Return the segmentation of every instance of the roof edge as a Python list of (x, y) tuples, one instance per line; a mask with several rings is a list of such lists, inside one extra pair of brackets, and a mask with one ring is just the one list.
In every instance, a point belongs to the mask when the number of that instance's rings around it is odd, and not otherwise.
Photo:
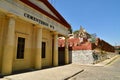
[(45, 15), (46, 15), (50, 18), (58, 22), (63, 25), (67, 28), (70, 29), (71, 27), (67, 22), (57, 11), (48, 1), (49, 0), (38, 0), (41, 1), (48, 7), (49, 7), (49, 8), (54, 14), (60, 18), (60, 20), (59, 20), (52, 15), (47, 12), (39, 7), (28, 0), (19, 0), (22, 2), (33, 8), (42, 13)]

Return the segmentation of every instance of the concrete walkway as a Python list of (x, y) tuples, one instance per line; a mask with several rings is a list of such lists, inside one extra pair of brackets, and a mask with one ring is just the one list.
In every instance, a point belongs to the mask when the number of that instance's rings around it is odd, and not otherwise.
[[(83, 70), (84, 72), (84, 66), (76, 64), (71, 64), (63, 66), (62, 66), (46, 69), (36, 71), (30, 72), (19, 74), (7, 76), (1, 79), (0, 80), (74, 80), (74, 79), (77, 75), (78, 74), (82, 72)], [(105, 66), (109, 64), (113, 61), (119, 57), (120, 57), (119, 55), (117, 55), (113, 57), (97, 64), (93, 65), (87, 65), (90, 66)]]
[(67, 80), (73, 76), (83, 71), (84, 70), (80, 68), (80, 65), (70, 64), (68, 65), (57, 67), (47, 69), (35, 71), (33, 72), (24, 73), (20, 74), (12, 75), (4, 77), (3, 80)]

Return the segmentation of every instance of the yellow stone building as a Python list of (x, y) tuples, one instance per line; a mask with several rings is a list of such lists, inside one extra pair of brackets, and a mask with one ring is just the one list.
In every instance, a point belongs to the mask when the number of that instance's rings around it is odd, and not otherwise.
[(35, 69), (42, 69), (43, 67), (52, 66), (58, 66), (58, 38), (59, 36), (63, 36), (66, 37), (65, 59), (65, 63), (68, 64), (69, 62), (67, 42), (67, 36), (71, 27), (66, 21), (55, 9), (47, 0), (0, 0), (0, 74), (1, 74), (5, 75), (10, 74), (14, 71), (32, 68)]

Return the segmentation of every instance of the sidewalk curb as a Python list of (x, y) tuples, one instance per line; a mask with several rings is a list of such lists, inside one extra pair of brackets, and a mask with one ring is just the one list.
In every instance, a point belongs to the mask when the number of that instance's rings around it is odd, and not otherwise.
[(118, 55), (114, 56), (108, 63), (105, 64), (108, 65), (118, 58), (120, 56)]
[(120, 56), (118, 55), (115, 56), (111, 58), (106, 60), (94, 65), (95, 66), (104, 66), (108, 65), (118, 58)]

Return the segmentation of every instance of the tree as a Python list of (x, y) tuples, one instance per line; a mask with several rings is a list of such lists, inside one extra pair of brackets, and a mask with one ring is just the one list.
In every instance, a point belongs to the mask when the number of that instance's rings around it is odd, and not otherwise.
[(72, 34), (72, 30), (73, 31), (71, 27), (69, 30), (70, 34)]
[(92, 43), (95, 43), (96, 41), (97, 36), (96, 33), (92, 33), (94, 34), (90, 34), (90, 37), (92, 38), (90, 38)]
[(73, 32), (75, 38), (78, 38), (79, 36), (79, 30), (77, 30)]
[(74, 34), (78, 34), (79, 32), (79, 30), (76, 30), (72, 33)]

